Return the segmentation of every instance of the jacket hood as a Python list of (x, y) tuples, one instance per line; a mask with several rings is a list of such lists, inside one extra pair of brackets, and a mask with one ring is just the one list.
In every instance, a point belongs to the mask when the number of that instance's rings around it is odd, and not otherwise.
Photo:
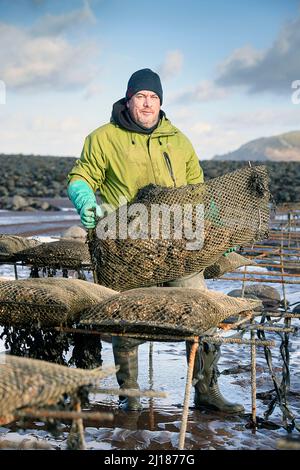
[(123, 98), (114, 103), (110, 122), (116, 124), (122, 128), (132, 132), (140, 133), (145, 134), (151, 134), (159, 125), (161, 121), (165, 116), (164, 111), (160, 110), (160, 118), (157, 124), (151, 128), (146, 128), (136, 123), (132, 118), (126, 106), (126, 100), (127, 99)]

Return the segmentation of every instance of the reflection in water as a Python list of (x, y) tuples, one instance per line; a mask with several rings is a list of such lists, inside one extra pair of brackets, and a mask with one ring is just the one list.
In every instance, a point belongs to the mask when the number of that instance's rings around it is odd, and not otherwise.
[[(169, 450), (178, 449), (178, 443), (181, 421), (186, 369), (185, 348), (184, 343), (173, 343), (149, 342), (140, 346), (139, 363), (139, 380), (141, 388), (168, 392), (167, 398), (142, 399), (144, 409), (140, 412), (125, 413), (117, 408), (118, 397), (107, 395), (91, 395), (91, 411), (112, 411), (115, 419), (111, 422), (98, 423), (91, 421), (84, 421), (87, 449), (134, 449)], [(192, 396), (186, 438), (186, 449), (275, 449), (277, 440), (286, 436), (286, 432), (281, 426), (278, 430), (271, 426), (267, 429), (262, 428), (257, 430), (255, 435), (246, 427), (249, 417), (237, 416), (227, 416), (217, 413), (200, 411), (192, 408)], [(221, 370), (227, 370), (227, 374), (221, 374), (220, 379), (221, 388), (229, 399), (239, 399), (244, 405), (248, 414), (251, 410), (250, 396), (249, 348), (245, 346), (227, 345), (223, 349)], [(63, 425), (61, 434), (57, 439), (50, 435), (43, 423), (36, 421), (27, 421), (25, 425), (25, 435), (47, 440), (55, 447), (66, 448), (66, 441), (70, 423)], [(297, 378), (299, 358), (299, 337), (292, 337), (292, 349), (297, 357), (292, 354), (291, 369), (291, 389), (293, 393), (290, 397), (291, 410), (298, 416), (300, 408), (300, 382)], [(263, 351), (259, 348), (257, 362), (258, 392), (270, 390), (272, 385), (264, 357)], [(102, 359), (105, 366), (113, 363), (111, 344), (103, 341)], [(20, 432), (15, 422), (9, 426), (0, 428), (0, 435), (8, 439)], [(104, 378), (101, 388), (116, 388), (115, 376)], [(257, 400), (258, 416), (262, 416), (267, 407), (264, 400)], [(273, 423), (282, 424), (282, 416), (277, 409), (271, 418)], [(281, 371), (278, 353), (274, 350), (274, 366), (277, 373)], [(233, 364), (242, 366), (228, 373)]]

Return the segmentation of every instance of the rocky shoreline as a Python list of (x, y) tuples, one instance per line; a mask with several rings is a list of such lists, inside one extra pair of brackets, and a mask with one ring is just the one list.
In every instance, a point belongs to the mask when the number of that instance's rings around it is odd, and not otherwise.
[(24, 197), (16, 195), (12, 197), (5, 197), (1, 198), (0, 205), (0, 209), (16, 211), (24, 211), (28, 212), (33, 211), (59, 211), (62, 209), (41, 198)]
[[(0, 154), (0, 209), (19, 210), (28, 210), (37, 209), (38, 203), (35, 198), (67, 198), (67, 176), (77, 159), (72, 157), (37, 156), (33, 155), (10, 155)], [(263, 164), (267, 166), (270, 177), (270, 189), (276, 204), (300, 202), (300, 162), (252, 162), (253, 166)], [(231, 161), (202, 160), (201, 163), (206, 181), (236, 170), (245, 166), (247, 162)], [(17, 203), (16, 208), (11, 203), (11, 199), (15, 196), (20, 196), (29, 201)], [(37, 210), (57, 210), (44, 204)]]

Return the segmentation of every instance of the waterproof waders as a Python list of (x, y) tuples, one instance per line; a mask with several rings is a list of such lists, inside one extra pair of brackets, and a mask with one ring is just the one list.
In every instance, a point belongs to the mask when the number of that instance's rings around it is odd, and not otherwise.
[[(116, 376), (120, 389), (135, 389), (139, 390), (138, 379), (138, 345), (143, 343), (143, 341), (136, 340), (132, 338), (117, 337), (113, 337), (112, 342), (115, 365), (119, 367)], [(119, 396), (119, 408), (125, 411), (138, 411), (142, 409), (139, 397), (131, 397)]]
[[(221, 354), (219, 345), (203, 343), (203, 348), (197, 352), (193, 374), (193, 384), (195, 388), (194, 403), (196, 408), (203, 409), (210, 409), (230, 414), (236, 414), (244, 412), (244, 407), (240, 404), (236, 403), (232, 403), (223, 397), (218, 385), (218, 380), (219, 372), (217, 366), (217, 364)], [(189, 356), (191, 347), (191, 342), (186, 342), (187, 360)]]

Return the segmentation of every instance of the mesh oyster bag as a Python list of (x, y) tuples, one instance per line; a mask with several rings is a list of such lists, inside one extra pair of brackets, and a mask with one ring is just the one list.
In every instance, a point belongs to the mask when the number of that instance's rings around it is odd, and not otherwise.
[(89, 250), (87, 244), (81, 241), (73, 240), (61, 240), (48, 243), (43, 243), (38, 246), (21, 251), (17, 255), (17, 260), (23, 262), (24, 264), (39, 267), (45, 267), (57, 269), (79, 269), (85, 267), (91, 267), (91, 260)]
[(233, 252), (228, 254), (227, 256), (222, 255), (214, 264), (204, 269), (204, 279), (220, 278), (223, 274), (233, 271), (239, 267), (253, 265), (257, 265), (256, 262), (238, 254)]
[(68, 239), (81, 241), (85, 241), (87, 236), (87, 231), (83, 228), (81, 226), (73, 225), (74, 226), (70, 226), (68, 229), (64, 231), (61, 238), (64, 239)]
[(95, 235), (90, 243), (91, 256), (100, 283), (119, 291), (127, 290), (133, 288), (151, 286), (179, 278), (190, 273), (197, 272), (215, 263), (227, 249), (237, 245), (241, 246), (267, 237), (270, 213), (269, 205), (270, 195), (268, 187), (269, 178), (265, 166), (244, 168), (200, 184), (171, 188), (150, 185), (140, 190), (134, 200), (129, 205), (125, 204), (98, 222)]
[(0, 424), (5, 424), (15, 419), (14, 412), (25, 407), (30, 407), (54, 405), (62, 399), (64, 394), (75, 394), (79, 387), (91, 385), (97, 387), (101, 379), (112, 374), (115, 369), (111, 367), (102, 370), (98, 369), (90, 370), (70, 368), (44, 361), (7, 355), (1, 355), (0, 368)]
[(122, 333), (127, 334), (134, 333), (146, 338), (147, 335), (168, 336), (200, 335), (212, 327), (215, 327), (227, 317), (251, 310), (260, 305), (260, 301), (240, 299), (235, 299), (224, 294), (206, 289), (201, 289), (162, 287), (140, 288), (122, 292), (103, 301), (82, 314), (80, 324), (97, 326), (101, 332)]
[[(266, 311), (271, 310), (269, 311), (276, 310), (280, 307), (283, 302), (281, 299), (280, 292), (275, 288), (271, 286), (265, 284), (259, 283), (254, 283), (256, 284), (246, 285), (244, 289), (244, 296), (247, 298), (257, 298), (261, 300), (263, 306)], [(242, 297), (242, 289), (234, 289), (227, 294), (236, 297)]]
[(70, 324), (76, 322), (79, 318), (82, 310), (98, 303), (117, 292), (103, 286), (76, 279), (52, 278), (39, 278), (37, 279), (9, 280), (0, 282), (0, 325), (19, 326), (39, 325), (42, 326), (55, 326), (63, 324)]
[(7, 261), (11, 262), (15, 261), (16, 255), (19, 251), (26, 249), (35, 247), (41, 243), (36, 240), (14, 235), (0, 234), (0, 262), (4, 262)]

